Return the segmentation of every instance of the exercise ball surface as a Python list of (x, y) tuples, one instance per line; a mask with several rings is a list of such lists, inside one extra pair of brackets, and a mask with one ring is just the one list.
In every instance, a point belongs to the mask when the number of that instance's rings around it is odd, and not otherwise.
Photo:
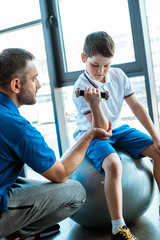
[[(145, 213), (145, 212), (149, 207), (152, 201), (155, 191), (155, 184), (152, 171), (153, 167), (150, 159), (146, 157), (136, 160), (129, 154), (120, 150), (116, 150), (121, 160), (123, 169), (122, 178), (123, 202), (123, 216), (126, 223), (131, 222)], [(97, 228), (105, 228), (111, 226), (111, 221), (109, 212), (105, 197), (104, 190), (104, 173), (100, 173), (95, 167), (90, 159), (86, 155), (81, 164), (71, 176), (70, 178), (79, 181), (84, 187), (86, 191), (87, 195), (86, 201), (82, 206), (71, 218), (76, 222), (81, 225), (86, 227)]]

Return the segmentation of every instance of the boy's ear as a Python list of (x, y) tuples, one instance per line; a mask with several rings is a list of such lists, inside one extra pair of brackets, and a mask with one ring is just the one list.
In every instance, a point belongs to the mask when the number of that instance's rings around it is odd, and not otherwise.
[(21, 88), (21, 83), (19, 79), (18, 78), (14, 78), (13, 80), (12, 78), (10, 85), (12, 92), (17, 93), (19, 93)]
[(86, 58), (84, 53), (81, 53), (81, 58), (83, 63), (87, 62), (86, 61)]

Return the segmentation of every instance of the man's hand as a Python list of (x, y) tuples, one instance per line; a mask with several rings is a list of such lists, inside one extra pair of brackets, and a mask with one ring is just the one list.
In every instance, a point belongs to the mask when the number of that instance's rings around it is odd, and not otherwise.
[(112, 138), (112, 123), (113, 122), (109, 121), (109, 127), (107, 131), (103, 129), (99, 128), (93, 128), (93, 129), (95, 133), (95, 137), (94, 138), (102, 140), (108, 140), (111, 136)]

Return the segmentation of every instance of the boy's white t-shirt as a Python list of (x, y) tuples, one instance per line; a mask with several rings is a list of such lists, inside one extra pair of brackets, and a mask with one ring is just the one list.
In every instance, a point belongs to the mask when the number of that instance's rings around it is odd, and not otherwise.
[(108, 72), (106, 76), (106, 80), (104, 84), (95, 80), (85, 71), (83, 74), (81, 74), (77, 80), (74, 85), (73, 94), (73, 100), (75, 104), (77, 111), (77, 128), (75, 132), (74, 133), (74, 137), (76, 141), (83, 135), (85, 131), (91, 127), (90, 123), (88, 121), (85, 116), (86, 114), (91, 112), (89, 105), (83, 97), (76, 97), (75, 92), (78, 87), (82, 90), (84, 90), (86, 86), (91, 87), (99, 88), (101, 92), (109, 91), (110, 96), (108, 100), (106, 101), (105, 99), (101, 99), (101, 107), (104, 113), (108, 120), (108, 121), (112, 121), (112, 128), (114, 129), (120, 126), (121, 124), (121, 119), (120, 115), (123, 102), (124, 98), (126, 98), (130, 96), (134, 93), (129, 79), (121, 69), (117, 68), (113, 68), (111, 67)]

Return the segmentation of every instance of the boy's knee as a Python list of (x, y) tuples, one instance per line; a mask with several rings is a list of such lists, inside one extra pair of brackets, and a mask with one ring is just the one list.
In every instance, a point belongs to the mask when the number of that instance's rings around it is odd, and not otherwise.
[(103, 168), (106, 174), (109, 172), (109, 173), (113, 175), (117, 175), (121, 173), (122, 169), (122, 165), (120, 160), (119, 158), (115, 158), (109, 159), (106, 158), (104, 161), (103, 166)]

